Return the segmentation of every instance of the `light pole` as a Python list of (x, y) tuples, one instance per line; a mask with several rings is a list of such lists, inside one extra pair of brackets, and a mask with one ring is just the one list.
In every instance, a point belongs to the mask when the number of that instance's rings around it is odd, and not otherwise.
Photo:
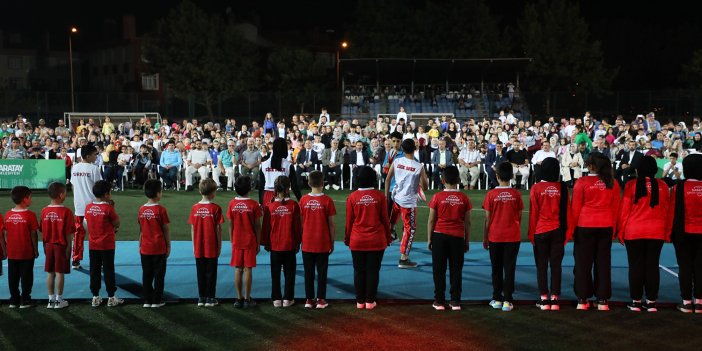
[(69, 43), (69, 55), (70, 77), (71, 100), (71, 111), (75, 113), (74, 102), (74, 79), (73, 70), (72, 47), (72, 35), (78, 32), (77, 28), (73, 26), (70, 30), (68, 39)]
[(340, 53), (341, 49), (345, 49), (348, 48), (348, 44), (345, 40), (340, 44), (340, 48), (337, 48), (336, 53), (336, 81), (337, 89), (339, 88), (340, 76)]

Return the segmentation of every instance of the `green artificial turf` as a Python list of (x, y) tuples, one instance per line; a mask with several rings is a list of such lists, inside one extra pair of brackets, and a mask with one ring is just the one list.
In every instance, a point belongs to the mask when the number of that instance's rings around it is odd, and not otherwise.
[[(166, 191), (162, 197), (161, 204), (167, 208), (171, 222), (170, 227), (172, 240), (190, 240), (190, 228), (187, 222), (192, 205), (201, 200), (201, 196), (196, 192), (176, 191)], [(117, 240), (138, 240), (139, 234), (139, 227), (137, 221), (138, 208), (146, 202), (143, 192), (138, 190), (113, 191), (113, 197), (118, 215), (120, 216), (121, 226), (117, 234)], [(481, 207), (486, 191), (468, 191), (474, 209), (471, 215), (471, 241), (482, 241), (484, 222), (484, 212)], [(350, 191), (327, 191), (326, 193), (334, 199), (337, 210), (336, 222), (337, 226), (336, 240), (343, 240), (345, 224), (345, 202)], [(414, 241), (426, 241), (427, 235), (427, 220), (428, 212), (427, 203), (420, 202), (417, 214), (417, 229)], [(33, 196), (33, 202), (30, 208), (39, 216), (42, 208), (49, 204), (50, 200), (45, 191), (34, 191)], [(523, 191), (523, 199), (525, 207), (522, 218), (522, 240), (527, 241), (528, 211), (528, 193)], [(0, 196), (0, 211), (4, 214), (14, 206), (9, 195), (9, 191), (1, 191)], [(214, 201), (220, 205), (226, 211), (228, 202), (235, 196), (234, 192), (219, 191)], [(65, 205), (72, 209), (73, 205), (72, 193), (69, 192)], [(228, 239), (227, 224), (225, 222), (223, 238)], [(400, 220), (396, 228), (399, 234), (402, 229), (402, 221)], [(427, 202), (435, 192), (430, 190), (427, 194)], [(253, 198), (258, 200), (258, 193), (252, 193)], [(310, 190), (302, 190), (304, 194)]]

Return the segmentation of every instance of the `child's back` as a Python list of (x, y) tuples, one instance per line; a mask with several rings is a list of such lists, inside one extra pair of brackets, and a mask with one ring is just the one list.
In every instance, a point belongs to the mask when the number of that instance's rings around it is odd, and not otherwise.
[(88, 226), (89, 240), (89, 250), (115, 250), (115, 228), (113, 223), (119, 220), (113, 206), (107, 202), (101, 201), (99, 202), (93, 202), (87, 205), (85, 211), (85, 218)]
[(232, 223), (232, 230), (231, 234), (232, 244), (232, 248), (239, 249), (251, 249), (255, 250), (257, 246), (255, 228), (254, 230), (255, 223), (262, 215), (262, 211), (260, 205), (254, 199), (240, 197), (236, 197), (230, 201), (227, 212), (227, 216)]
[(333, 245), (332, 239), (330, 238), (329, 217), (337, 214), (333, 200), (328, 195), (321, 194), (310, 194), (303, 196), (300, 202), (300, 206), (302, 218), (302, 251), (316, 253), (329, 252)]
[(75, 216), (84, 216), (84, 212), (87, 206), (96, 199), (92, 190), (95, 183), (102, 179), (100, 172), (99, 167), (91, 163), (81, 162), (73, 165), (71, 172), (71, 182), (73, 189), (74, 204)]
[(521, 242), (521, 237), (520, 232), (521, 214), (523, 207), (523, 202), (519, 191), (510, 187), (500, 186), (488, 192), (483, 202), (483, 209), (490, 212), (489, 221), (486, 228), (488, 232), (490, 242)]
[(196, 258), (215, 258), (219, 256), (217, 249), (219, 246), (217, 235), (217, 227), (223, 223), (223, 219), (221, 207), (217, 203), (201, 201), (192, 206), (189, 222), (193, 227), (193, 241)]
[(12, 209), (5, 214), (5, 219), (4, 223), (6, 232), (7, 258), (18, 260), (34, 259), (35, 255), (32, 240), (30, 234), (36, 231), (39, 227), (36, 216), (33, 212), (27, 209), (20, 210)]
[(270, 226), (270, 230), (264, 230), (264, 233), (268, 233), (267, 243), (272, 251), (286, 251), (297, 250), (300, 244), (301, 234), (299, 231), (300, 225), (300, 208), (296, 201), (288, 199), (277, 199), (266, 205), (267, 212), (264, 215), (264, 226)]

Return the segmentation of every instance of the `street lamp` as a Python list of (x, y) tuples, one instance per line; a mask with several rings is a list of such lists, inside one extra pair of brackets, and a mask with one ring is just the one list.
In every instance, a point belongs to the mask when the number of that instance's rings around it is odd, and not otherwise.
[(340, 49), (338, 48), (337, 47), (336, 54), (336, 81), (337, 89), (339, 88), (340, 74), (340, 55), (341, 49), (345, 49), (347, 49), (349, 45), (348, 42), (344, 41), (340, 43)]
[(71, 111), (75, 113), (74, 102), (74, 79), (73, 70), (72, 47), (72, 35), (78, 32), (78, 29), (75, 27), (71, 27), (70, 32), (68, 37), (69, 45), (69, 55), (70, 77), (71, 100)]

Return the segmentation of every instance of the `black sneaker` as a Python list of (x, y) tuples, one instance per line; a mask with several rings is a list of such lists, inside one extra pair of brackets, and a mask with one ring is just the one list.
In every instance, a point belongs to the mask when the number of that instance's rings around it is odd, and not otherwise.
[(648, 312), (657, 312), (657, 306), (655, 301), (652, 302), (648, 302), (648, 301), (642, 305), (643, 310), (645, 310)]
[(676, 308), (680, 311), (684, 313), (694, 313), (695, 311), (694, 305), (691, 303), (687, 304), (681, 303), (676, 306)]
[(198, 299), (197, 306), (200, 307), (204, 307), (206, 303), (206, 298), (201, 297)]
[(256, 301), (251, 298), (244, 300), (244, 308), (252, 308), (256, 306), (257, 305)]
[(536, 303), (536, 305), (539, 309), (544, 310), (550, 310), (551, 308), (551, 301), (547, 299), (542, 299)]
[(72, 268), (75, 269), (80, 269), (82, 268), (79, 260), (74, 260), (72, 263)]
[(22, 309), (30, 308), (34, 306), (32, 300), (30, 299), (28, 300), (23, 300), (20, 305), (19, 308)]
[(399, 268), (413, 268), (417, 267), (417, 263), (407, 259), (404, 260), (400, 259), (398, 265)]
[(234, 307), (237, 308), (243, 308), (244, 306), (244, 300), (242, 299), (237, 299), (234, 304)]
[(632, 311), (636, 312), (640, 312), (641, 311), (643, 307), (641, 303), (642, 302), (635, 302), (635, 301), (627, 304), (627, 308)]

